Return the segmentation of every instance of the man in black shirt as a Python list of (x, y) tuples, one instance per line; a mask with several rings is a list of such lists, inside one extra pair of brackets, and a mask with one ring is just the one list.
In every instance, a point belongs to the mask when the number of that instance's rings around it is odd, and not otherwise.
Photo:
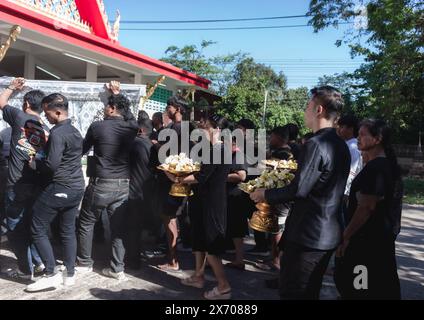
[(316, 134), (306, 144), (300, 155), (299, 166), (294, 179), (291, 184), (283, 188), (266, 190), (260, 189), (250, 195), (252, 199), (257, 202), (265, 201), (272, 205), (294, 201), (293, 209), (286, 222), (286, 226), (283, 236), (283, 254), (281, 259), (280, 280), (280, 295), (282, 299), (318, 299), (323, 277), (332, 254), (341, 241), (341, 225), (339, 216), (344, 190), (350, 167), (350, 156), (348, 148), (342, 139), (338, 136), (334, 127), (335, 122), (343, 106), (343, 100), (340, 92), (329, 86), (311, 89), (312, 96), (305, 112), (305, 124)]
[(104, 111), (105, 116), (103, 121), (99, 121), (92, 123), (87, 132), (83, 145), (84, 155), (94, 146), (94, 158), (95, 162), (94, 171), (85, 193), (79, 218), (78, 241), (77, 272), (92, 272), (93, 261), (91, 257), (94, 226), (101, 216), (103, 210), (106, 210), (109, 217), (112, 242), (110, 268), (106, 268), (102, 271), (104, 275), (119, 280), (125, 280), (124, 267), (124, 260), (125, 250), (123, 242), (125, 234), (125, 222), (129, 192), (130, 166), (130, 152), (132, 144), (138, 132), (138, 125), (130, 109), (130, 101), (111, 85), (111, 90), (114, 94), (110, 96)]
[(3, 119), (11, 126), (10, 149), (8, 163), (8, 174), (5, 200), (6, 218), (5, 223), (8, 230), (8, 239), (12, 249), (17, 258), (18, 268), (9, 275), (29, 279), (33, 278), (34, 271), (41, 271), (44, 267), (35, 247), (31, 245), (30, 234), (31, 209), (36, 198), (40, 191), (40, 176), (28, 167), (30, 156), (37, 154), (42, 155), (47, 138), (49, 129), (43, 122), (40, 117), (42, 110), (41, 102), (44, 97), (44, 93), (38, 90), (29, 91), (24, 96), (22, 110), (8, 105), (9, 98), (17, 90), (22, 90), (26, 80), (22, 78), (15, 78), (0, 96), (0, 108), (3, 112)]
[(149, 137), (152, 132), (152, 121), (149, 119), (139, 119), (138, 122), (140, 128), (139, 132), (132, 145), (130, 155), (130, 165), (131, 171), (130, 180), (129, 203), (129, 213), (128, 226), (129, 236), (127, 249), (126, 260), (134, 269), (140, 268), (140, 254), (141, 252), (140, 241), (141, 229), (149, 230), (156, 234), (160, 221), (153, 211), (154, 188), (155, 184), (153, 171), (155, 166), (158, 164), (156, 151)]
[[(26, 290), (30, 292), (35, 292), (57, 287), (61, 285), (70, 286), (75, 283), (76, 238), (75, 227), (78, 208), (84, 192), (84, 180), (81, 163), (82, 153), (82, 137), (78, 130), (72, 126), (71, 121), (68, 117), (68, 101), (63, 95), (55, 93), (44, 98), (42, 102), (44, 111), (49, 122), (55, 125), (52, 130), (46, 148), (46, 158), (42, 160), (33, 157), (29, 163), (31, 168), (41, 173), (49, 182), (34, 204), (31, 231), (34, 242), (46, 266), (45, 275), (34, 283), (28, 286)], [(53, 250), (48, 235), (49, 225), (58, 214), (60, 218), (61, 239), (63, 246), (65, 271), (61, 274), (57, 270)]]

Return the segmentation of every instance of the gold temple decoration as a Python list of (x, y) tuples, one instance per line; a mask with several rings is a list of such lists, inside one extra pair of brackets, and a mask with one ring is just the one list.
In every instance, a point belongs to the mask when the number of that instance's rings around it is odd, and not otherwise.
[(10, 33), (8, 38), (4, 44), (1, 44), (0, 51), (0, 60), (1, 62), (4, 58), (6, 54), (12, 43), (12, 42), (16, 42), (18, 36), (20, 35), (21, 31), (21, 27), (17, 25), (16, 25), (11, 28)]
[(139, 110), (144, 110), (144, 106), (146, 102), (154, 93), (157, 88), (166, 78), (165, 76), (161, 75), (162, 76), (158, 77), (154, 85), (150, 86), (149, 90), (147, 91), (146, 96), (142, 97), (140, 100), (139, 106)]
[(196, 91), (196, 88), (192, 87), (188, 89), (186, 93), (183, 97), (185, 100), (188, 100), (191, 95), (191, 101), (194, 102), (194, 95)]
[(113, 40), (118, 41), (119, 36), (120, 24), (121, 17), (120, 12), (121, 11), (117, 10), (117, 13), (115, 21), (111, 32), (111, 36)]

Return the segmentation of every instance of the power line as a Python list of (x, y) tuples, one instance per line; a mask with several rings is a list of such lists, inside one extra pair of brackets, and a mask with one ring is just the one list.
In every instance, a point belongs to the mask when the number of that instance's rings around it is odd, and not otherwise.
[(287, 19), (296, 18), (300, 18), (309, 17), (305, 14), (303, 15), (280, 16), (272, 17), (241, 18), (227, 19), (223, 19), (201, 20), (165, 20), (159, 21), (145, 20), (147, 21), (139, 20), (126, 20), (120, 22), (126, 24), (169, 24), (192, 23), (210, 23), (231, 22), (250, 21), (273, 20)]
[[(247, 30), (270, 29), (276, 29), (289, 28), (306, 27), (310, 27), (310, 25), (306, 24), (302, 24), (304, 25), (294, 25), (272, 26), (265, 26), (243, 27), (234, 27), (212, 28), (161, 28), (157, 29), (153, 28), (122, 28), (119, 30), (124, 31), (209, 31), (232, 30)], [(351, 24), (347, 22), (345, 23), (338, 23), (341, 24)]]

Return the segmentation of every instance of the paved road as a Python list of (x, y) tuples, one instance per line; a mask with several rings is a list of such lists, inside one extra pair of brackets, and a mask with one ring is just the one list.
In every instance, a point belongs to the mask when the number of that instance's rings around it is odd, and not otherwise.
[[(107, 248), (103, 245), (98, 245), (94, 247), (96, 264), (93, 274), (77, 276), (77, 285), (68, 289), (59, 289), (54, 291), (34, 294), (24, 293), (25, 283), (7, 278), (4, 274), (0, 275), (0, 300), (10, 299), (15, 300), (54, 299), (72, 300), (77, 299), (127, 299), (131, 300), (140, 299), (151, 299), (160, 300), (164, 299), (187, 300), (201, 299), (203, 290), (181, 286), (178, 280), (191, 274), (193, 267), (193, 260), (190, 252), (180, 252), (182, 272), (173, 273), (165, 273), (159, 270), (155, 266), (163, 261), (159, 259), (144, 260), (141, 270), (128, 270), (129, 281), (121, 282), (103, 277), (100, 273), (101, 268), (106, 266)], [(397, 252), (403, 299), (424, 299), (424, 207), (412, 206), (405, 206), (403, 214), (403, 229), (398, 241)], [(272, 273), (259, 270), (253, 266), (254, 261), (253, 257), (247, 257), (247, 271), (227, 270), (227, 274), (233, 287), (233, 298), (245, 300), (253, 299), (266, 300), (278, 299), (276, 290), (269, 289), (264, 286), (264, 280), (273, 277)], [(338, 294), (330, 275), (326, 275), (321, 295), (321, 299), (337, 299)], [(7, 243), (3, 243), (0, 253), (0, 261), (2, 269), (12, 267), (15, 262), (13, 256), (7, 248)], [(214, 284), (214, 278), (209, 270), (207, 276), (207, 288), (212, 288)], [(252, 239), (246, 239), (246, 248), (252, 247)], [(226, 260), (230, 259), (232, 255), (226, 255)]]

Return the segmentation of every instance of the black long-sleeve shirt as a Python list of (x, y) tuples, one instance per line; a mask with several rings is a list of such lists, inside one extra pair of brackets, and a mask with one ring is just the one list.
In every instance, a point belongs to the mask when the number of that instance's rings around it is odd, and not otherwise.
[(130, 152), (132, 144), (139, 130), (136, 120), (130, 120), (126, 121), (120, 117), (108, 117), (103, 121), (99, 121), (92, 123), (88, 130), (83, 143), (83, 154), (87, 153), (94, 146), (94, 157), (95, 165), (93, 177), (107, 179), (130, 179)]
[(148, 137), (140, 136), (133, 141), (130, 157), (131, 173), (129, 199), (137, 199), (144, 200), (149, 197), (149, 193), (152, 189), (154, 181), (154, 170), (158, 164), (157, 155), (154, 146)]
[(52, 183), (58, 184), (66, 188), (76, 190), (80, 190), (84, 189), (84, 180), (81, 161), (82, 155), (82, 144), (83, 140), (81, 135), (77, 129), (71, 124), (71, 120), (67, 119), (57, 124), (51, 129), (49, 139), (46, 146), (46, 158), (43, 160), (36, 160), (36, 166), (37, 170)]
[(325, 250), (332, 250), (340, 243), (341, 237), (340, 209), (345, 186), (350, 169), (350, 154), (345, 142), (337, 136), (335, 129), (331, 128), (320, 129), (307, 143), (300, 153), (299, 166), (294, 179), (291, 184), (284, 188), (267, 190), (265, 194), (266, 201), (271, 204), (286, 203), (294, 200), (293, 210), (287, 219), (284, 237), (285, 241), (290, 241), (312, 249)]

